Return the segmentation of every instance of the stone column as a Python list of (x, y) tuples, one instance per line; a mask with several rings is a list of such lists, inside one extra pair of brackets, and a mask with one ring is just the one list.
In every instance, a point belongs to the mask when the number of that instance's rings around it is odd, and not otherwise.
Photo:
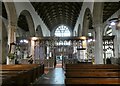
[(34, 55), (34, 51), (35, 41), (31, 39), (30, 44), (30, 55), (32, 55), (33, 63), (35, 62)]
[(118, 30), (118, 58), (120, 58), (120, 30)]
[[(9, 51), (10, 53), (14, 53), (15, 51), (15, 46), (12, 46), (11, 48), (11, 52), (10, 49), (10, 43), (16, 43), (16, 26), (14, 25), (8, 25), (8, 39)], [(10, 60), (7, 56), (7, 64), (10, 64)], [(15, 62), (14, 61), (14, 63), (15, 63)]]
[(101, 2), (95, 2), (94, 5), (93, 15), (94, 21), (94, 28), (96, 33), (95, 34), (95, 64), (103, 64), (103, 43), (102, 39), (103, 35), (102, 36), (103, 28), (103, 24), (102, 26), (103, 22), (102, 24), (103, 20), (103, 3)]
[(114, 42), (114, 55), (116, 55), (112, 58), (118, 58), (119, 46), (119, 42), (120, 44), (119, 40), (119, 36), (120, 32), (119, 30), (116, 30), (116, 25), (112, 25), (112, 35), (115, 35)]
[(102, 37), (103, 39), (102, 32), (103, 32), (102, 29), (103, 31), (102, 25), (97, 25), (95, 28), (96, 33), (95, 36), (95, 64), (103, 64), (103, 42)]
[(0, 64), (2, 64), (2, 20), (0, 20)]
[[(114, 42), (114, 55), (116, 55), (112, 58), (118, 58), (118, 50), (119, 48), (118, 37), (119, 36), (115, 35)], [(116, 33), (117, 33), (117, 32), (116, 31)]]

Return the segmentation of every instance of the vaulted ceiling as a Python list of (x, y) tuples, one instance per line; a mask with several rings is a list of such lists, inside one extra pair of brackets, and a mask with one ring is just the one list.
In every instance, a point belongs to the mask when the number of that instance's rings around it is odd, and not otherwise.
[[(58, 25), (63, 24), (68, 25), (73, 30), (74, 27), (78, 17), (80, 13), (81, 8), (83, 4), (82, 2), (31, 2), (31, 3), (33, 6), (35, 10), (42, 19), (46, 25), (49, 29), (50, 31), (54, 30), (52, 29), (58, 26)], [(120, 9), (120, 2), (104, 2), (103, 15), (103, 22), (105, 21), (113, 14), (118, 10)], [(21, 22), (25, 20), (24, 16), (20, 16), (19, 20), (17, 21), (19, 21), (19, 25), (17, 25), (27, 31), (29, 30), (27, 26), (27, 21), (25, 22)], [(5, 9), (4, 4), (2, 4), (2, 16), (6, 18), (7, 18), (7, 15)]]
[[(81, 8), (83, 4), (83, 2), (48, 2), (50, 3), (46, 2), (48, 3), (44, 2), (31, 2), (33, 6), (37, 12), (38, 14), (42, 19), (48, 28), (51, 30), (61, 24), (64, 24), (69, 26), (73, 30), (74, 27), (78, 17), (80, 13)], [(118, 10), (120, 9), (120, 2), (104, 2), (103, 15), (103, 22), (105, 21), (113, 14)], [(90, 24), (92, 24), (91, 22)]]
[(120, 1), (118, 2), (106, 2), (104, 3), (103, 16), (103, 23), (105, 21), (111, 16), (118, 10), (120, 9)]
[(33, 6), (44, 22), (48, 27), (50, 30), (51, 30), (60, 24), (64, 24), (70, 27), (72, 28), (70, 29), (73, 29), (75, 25), (75, 24), (80, 12), (82, 4), (82, 2), (76, 3), (78, 2), (68, 2), (70, 3), (66, 2), (46, 2), (42, 3), (38, 2), (40, 3), (36, 2), (32, 2), (32, 4)]

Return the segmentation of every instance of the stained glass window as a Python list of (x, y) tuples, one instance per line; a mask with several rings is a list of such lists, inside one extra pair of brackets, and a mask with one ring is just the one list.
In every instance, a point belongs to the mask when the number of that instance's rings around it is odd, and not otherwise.
[(60, 37), (66, 37), (71, 35), (70, 32), (70, 31), (67, 26), (61, 25), (62, 26), (58, 26), (58, 27), (55, 31), (55, 36)]

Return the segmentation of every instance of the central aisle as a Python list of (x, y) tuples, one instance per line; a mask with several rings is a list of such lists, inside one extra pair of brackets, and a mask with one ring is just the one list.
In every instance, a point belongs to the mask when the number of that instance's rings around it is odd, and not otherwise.
[(64, 86), (64, 78), (65, 78), (64, 74), (64, 70), (61, 68), (56, 68), (52, 70), (51, 69), (49, 73), (44, 75), (37, 80), (34, 84), (34, 86), (39, 85), (49, 85), (47, 86), (51, 85), (49, 86), (53, 85), (56, 86), (54, 85), (63, 86)]

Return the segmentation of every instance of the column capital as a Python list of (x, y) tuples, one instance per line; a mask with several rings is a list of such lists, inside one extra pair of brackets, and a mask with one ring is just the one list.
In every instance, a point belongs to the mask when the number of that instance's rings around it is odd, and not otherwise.
[(10, 25), (9, 23), (8, 28), (8, 29), (12, 29), (15, 33), (16, 31), (16, 25)]

